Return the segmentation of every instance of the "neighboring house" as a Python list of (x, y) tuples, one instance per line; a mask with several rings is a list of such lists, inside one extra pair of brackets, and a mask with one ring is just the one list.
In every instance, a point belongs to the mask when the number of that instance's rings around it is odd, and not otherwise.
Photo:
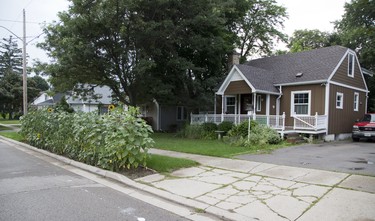
[(147, 103), (140, 106), (140, 111), (143, 117), (152, 127), (154, 131), (165, 131), (174, 132), (182, 127), (189, 119), (186, 107), (182, 106), (174, 105), (169, 105), (161, 104), (154, 99), (152, 102)]
[(296, 133), (324, 135), (326, 140), (340, 139), (350, 136), (353, 122), (361, 118), (367, 109), (367, 101), (368, 89), (355, 52), (347, 48), (339, 46), (332, 46), (308, 51), (252, 60), (242, 65), (235, 64), (216, 93), (217, 100), (215, 109), (216, 113), (212, 115), (191, 115), (191, 122), (215, 122), (230, 121), (238, 123), (249, 118), (249, 113), (251, 118), (261, 123), (266, 124), (278, 130), (281, 134)]
[(99, 86), (94, 88), (94, 92), (95, 98), (91, 97), (74, 96), (70, 93), (59, 93), (53, 96), (49, 96), (45, 93), (43, 93), (37, 98), (34, 101), (31, 105), (38, 108), (42, 108), (52, 106), (58, 103), (64, 95), (68, 104), (76, 111), (90, 112), (95, 111), (100, 111), (100, 113), (106, 113), (108, 110), (108, 106), (112, 103), (111, 92), (110, 88), (106, 86)]

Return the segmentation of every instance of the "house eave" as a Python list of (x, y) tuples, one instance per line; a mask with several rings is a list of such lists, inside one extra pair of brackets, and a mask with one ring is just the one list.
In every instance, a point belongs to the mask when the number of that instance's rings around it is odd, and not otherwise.
[(307, 81), (296, 82), (288, 83), (274, 84), (274, 86), (289, 86), (304, 85), (316, 84), (327, 83), (327, 82), (326, 78), (325, 80), (321, 80)]

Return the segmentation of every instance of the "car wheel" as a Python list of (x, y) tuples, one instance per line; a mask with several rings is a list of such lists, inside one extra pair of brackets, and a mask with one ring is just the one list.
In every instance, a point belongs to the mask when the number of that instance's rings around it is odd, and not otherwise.
[(359, 142), (360, 138), (354, 138), (353, 136), (352, 140), (355, 142)]

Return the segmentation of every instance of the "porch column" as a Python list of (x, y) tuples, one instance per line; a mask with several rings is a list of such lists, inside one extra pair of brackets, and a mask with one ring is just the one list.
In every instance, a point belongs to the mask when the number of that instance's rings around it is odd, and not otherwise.
[(222, 94), (222, 109), (221, 118), (221, 122), (225, 121), (224, 120), (224, 108), (225, 96), (226, 95)]
[(267, 124), (269, 127), (270, 109), (270, 94), (267, 94), (266, 97), (266, 110)]
[(217, 110), (216, 112), (217, 105), (216, 102), (217, 101), (217, 97), (215, 96), (217, 96), (215, 92), (214, 97), (214, 123), (216, 123), (216, 114)]
[(239, 99), (238, 98), (239, 102), (239, 106), (238, 104), (239, 108), (237, 109), (239, 109), (238, 114), (238, 122), (240, 125), (241, 121), (241, 94), (238, 95)]
[(255, 91), (253, 94), (253, 120), (256, 120), (256, 97), (257, 93)]

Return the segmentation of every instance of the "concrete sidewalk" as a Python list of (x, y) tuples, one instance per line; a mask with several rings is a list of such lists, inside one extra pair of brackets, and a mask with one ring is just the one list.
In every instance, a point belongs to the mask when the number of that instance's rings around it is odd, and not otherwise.
[[(97, 180), (104, 178), (115, 180), (126, 186), (137, 190), (127, 190), (133, 196), (186, 218), (199, 221), (218, 220), (296, 220), (300, 221), (313, 220), (332, 220), (375, 221), (375, 177), (354, 175), (310, 169), (284, 166), (231, 159), (212, 157), (168, 151), (152, 149), (148, 152), (156, 154), (190, 159), (200, 162), (200, 166), (178, 170), (169, 175), (155, 174), (135, 180), (131, 180), (123, 175), (91, 166), (12, 140), (0, 136), (0, 141), (12, 143), (14, 147), (78, 174), (89, 178), (116, 189), (121, 189), (117, 183), (110, 180)], [(176, 206), (170, 203), (176, 203), (185, 207)], [(82, 173), (81, 169), (87, 171)]]
[(363, 176), (319, 170), (276, 165), (239, 160), (204, 156), (152, 149), (149, 153), (191, 159), (199, 162), (202, 166), (178, 170), (167, 176), (156, 174), (141, 178), (136, 180), (187, 199), (197, 201), (197, 205), (204, 206), (203, 210), (232, 220), (368, 220), (375, 220), (375, 177)]

